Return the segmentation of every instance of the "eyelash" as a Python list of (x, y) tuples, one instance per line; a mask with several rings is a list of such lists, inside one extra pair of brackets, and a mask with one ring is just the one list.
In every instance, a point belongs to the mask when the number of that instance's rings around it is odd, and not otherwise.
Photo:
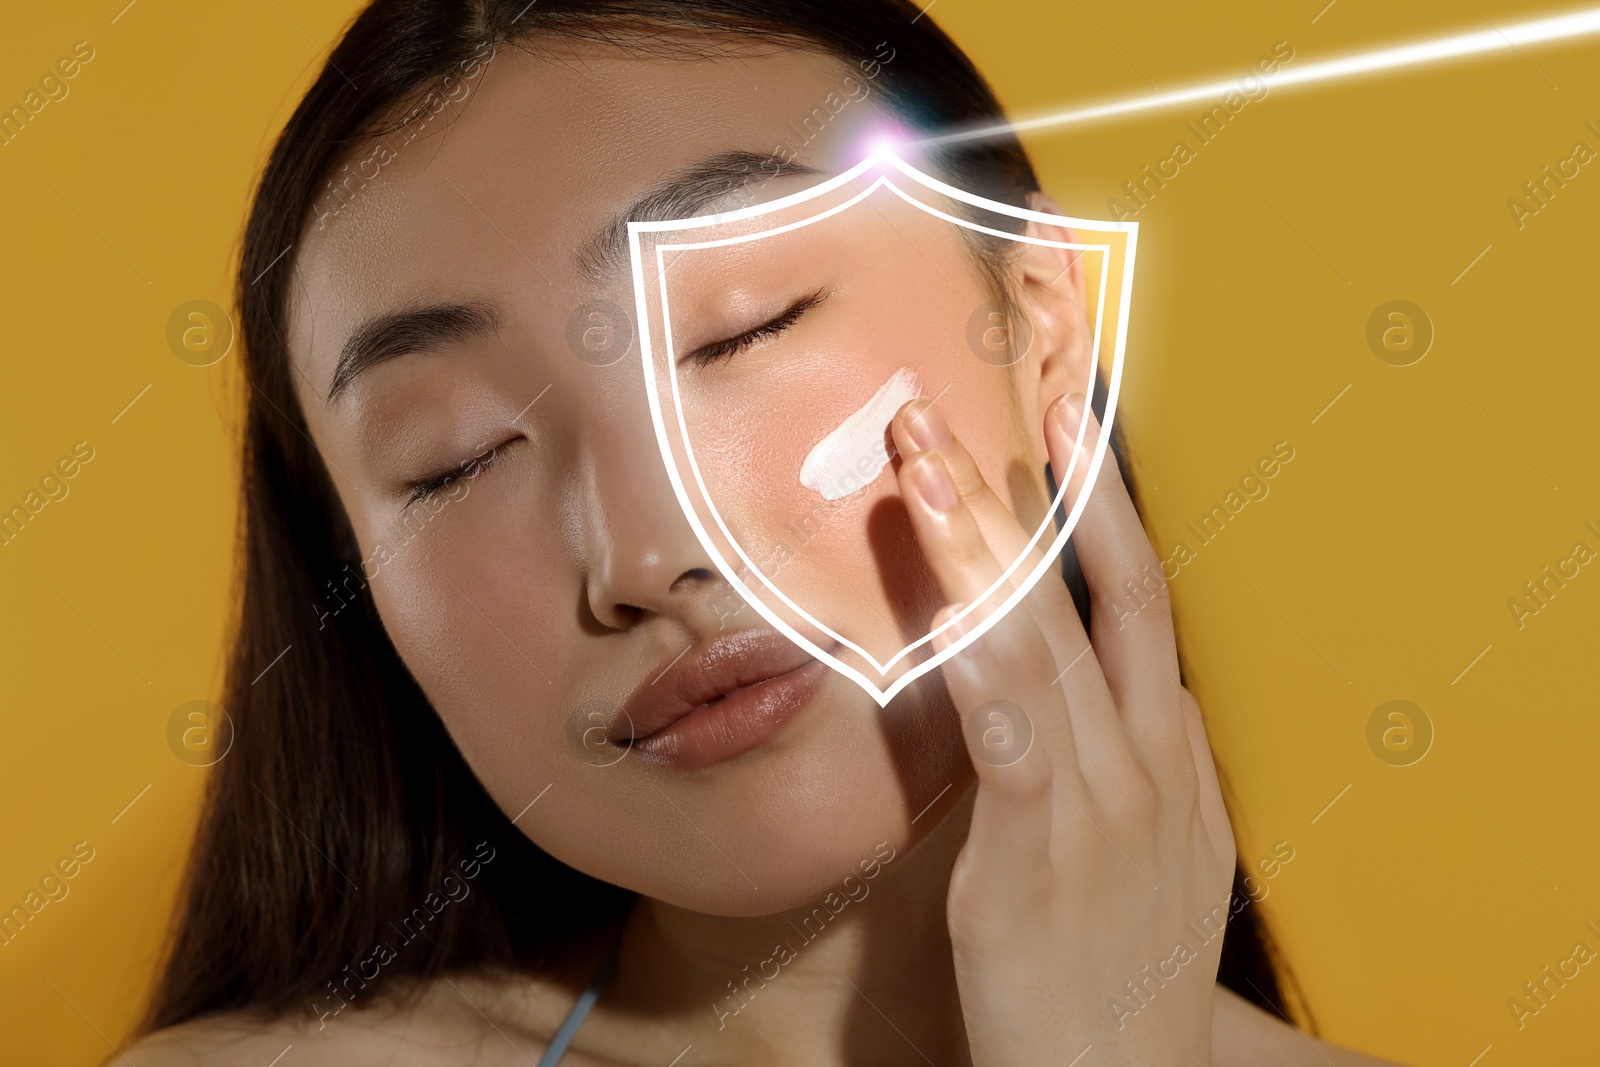
[(511, 439), (491, 449), (486, 453), (481, 452), (436, 474), (414, 482), (407, 486), (408, 490), (402, 510), (432, 498), (456, 481), (464, 477), (477, 477), (492, 467), (497, 461), (501, 452), (516, 439)]
[(780, 333), (791, 327), (807, 312), (821, 303), (828, 295), (824, 289), (819, 289), (795, 302), (773, 319), (739, 335), (703, 346), (688, 354), (684, 359), (703, 367), (729, 358), (747, 349), (757, 342)]
[[(797, 301), (771, 320), (737, 336), (704, 346), (685, 357), (701, 366), (707, 366), (743, 351), (760, 340), (779, 334), (792, 326), (807, 312), (822, 302), (828, 296), (824, 289), (819, 289)], [(430, 499), (462, 477), (475, 477), (490, 469), (498, 459), (500, 452), (512, 442), (508, 441), (490, 450), (409, 485), (403, 508), (407, 508)], [(469, 474), (462, 470), (475, 462), (477, 468)]]

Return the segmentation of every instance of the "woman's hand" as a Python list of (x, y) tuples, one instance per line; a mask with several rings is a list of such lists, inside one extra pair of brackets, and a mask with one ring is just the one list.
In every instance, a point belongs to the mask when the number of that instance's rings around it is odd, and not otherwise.
[[(1235, 861), (1235, 846), (1197, 704), (1181, 685), (1166, 583), (1126, 490), (1109, 455), (1073, 536), (1092, 597), (1092, 648), (1064, 583), (1047, 574), (1013, 612), (941, 668), (965, 730), (978, 781), (969, 835), (952, 873), (947, 909), (958, 984), (974, 1064), (981, 1067), (1210, 1063), (1213, 993)], [(948, 602), (934, 627), (985, 594), (1029, 540), (932, 403), (917, 400), (898, 413), (892, 431), (902, 457), (898, 478), (922, 548)], [(1058, 399), (1046, 413), (1045, 439), (1057, 481), (1066, 480), (1068, 507), (1080, 494), (1099, 430), (1080, 393)], [(1013, 590), (1003, 587), (933, 643), (944, 649)], [(1072, 463), (1080, 419), (1088, 421), (1076, 465)], [(1040, 556), (1036, 549), (1014, 576), (1020, 582)]]

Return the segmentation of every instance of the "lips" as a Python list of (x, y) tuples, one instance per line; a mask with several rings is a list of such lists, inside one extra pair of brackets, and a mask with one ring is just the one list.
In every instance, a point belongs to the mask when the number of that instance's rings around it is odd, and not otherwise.
[(826, 676), (826, 667), (773, 629), (750, 629), (723, 635), (695, 646), (650, 673), (633, 692), (610, 731), (610, 738), (653, 762), (689, 769), (709, 767), (750, 750), (778, 733), (815, 696)]

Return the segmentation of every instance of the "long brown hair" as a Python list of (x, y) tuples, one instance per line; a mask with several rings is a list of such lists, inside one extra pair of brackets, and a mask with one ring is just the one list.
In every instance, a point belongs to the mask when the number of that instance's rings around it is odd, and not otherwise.
[[(243, 448), (242, 591), (223, 701), (234, 728), (233, 748), (212, 773), (164, 968), (142, 1028), (148, 1032), (222, 1010), (327, 1010), (372, 996), (397, 977), (425, 978), (463, 967), (533, 968), (559, 942), (620, 916), (634, 896), (558, 863), (520, 833), (479, 784), (387, 637), (361, 575), (357, 543), (295, 399), (285, 335), (290, 280), (301, 233), (351, 188), (343, 165), (376, 135), (438, 110), (430, 103), (493, 49), (549, 37), (600, 39), (637, 49), (712, 50), (711, 35), (822, 52), (854, 64), (884, 59), (876, 80), (890, 109), (914, 131), (1003, 121), (996, 97), (960, 49), (905, 0), (379, 0), (354, 20), (276, 142), (249, 211), (238, 275), (241, 358), (249, 387)], [(995, 200), (1021, 204), (1039, 184), (1021, 143), (1008, 136), (947, 146), (935, 160), (950, 182)], [(1283, 999), (1255, 908), (1234, 917), (1225, 940), (1221, 982), (1269, 1008)], [(1084, 611), (1088, 599), (1070, 553), (1065, 573)], [(375, 969), (371, 961), (378, 945), (391, 949)]]

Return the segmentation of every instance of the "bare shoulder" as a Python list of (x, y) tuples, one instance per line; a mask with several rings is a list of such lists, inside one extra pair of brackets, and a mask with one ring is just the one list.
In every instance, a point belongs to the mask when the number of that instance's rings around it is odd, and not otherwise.
[[(510, 981), (482, 976), (457, 975), (397, 989), (391, 994), (364, 1005), (351, 1004), (335, 1014), (292, 1013), (272, 1016), (237, 1011), (203, 1018), (145, 1036), (124, 1053), (138, 1067), (264, 1067), (283, 1058), (283, 1065), (348, 1065), (352, 1067), (473, 1064), (482, 1067), (523, 1067), (539, 1059), (572, 1002), (572, 993), (561, 983), (533, 978)], [(577, 1066), (584, 1061), (567, 1056)]]
[(1309, 1037), (1274, 1015), (1259, 1008), (1220, 985), (1216, 987), (1213, 1017), (1213, 1064), (1217, 1067), (1310, 1067), (1401, 1067), (1393, 1062), (1337, 1046), (1317, 1038)]

